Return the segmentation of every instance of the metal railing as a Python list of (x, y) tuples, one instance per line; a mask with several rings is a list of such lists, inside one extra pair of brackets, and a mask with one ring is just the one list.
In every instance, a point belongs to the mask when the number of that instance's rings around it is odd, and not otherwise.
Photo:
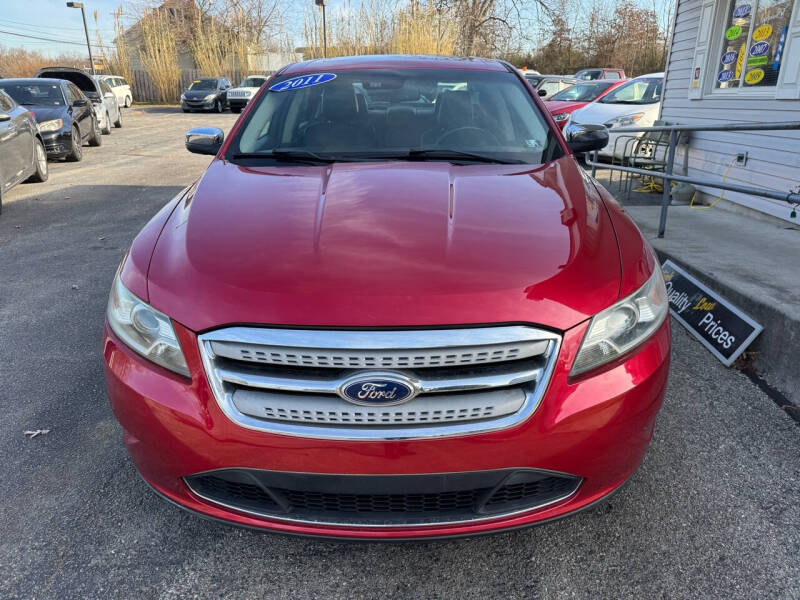
[(633, 174), (653, 177), (664, 180), (658, 235), (662, 239), (665, 232), (668, 208), (670, 203), (671, 181), (688, 183), (694, 185), (736, 192), (779, 200), (794, 204), (800, 204), (800, 193), (791, 191), (786, 193), (759, 187), (754, 187), (699, 177), (690, 177), (673, 173), (676, 148), (680, 135), (684, 132), (707, 131), (759, 131), (800, 130), (800, 120), (791, 122), (763, 123), (727, 123), (680, 125), (661, 125), (649, 127), (634, 127), (614, 128), (613, 133), (669, 132), (669, 140), (666, 152), (666, 163), (664, 171), (631, 167), (622, 165), (599, 163), (598, 158), (598, 151), (594, 151), (592, 160), (586, 160), (586, 164), (592, 167), (592, 177), (596, 174), (597, 168), (605, 168)]

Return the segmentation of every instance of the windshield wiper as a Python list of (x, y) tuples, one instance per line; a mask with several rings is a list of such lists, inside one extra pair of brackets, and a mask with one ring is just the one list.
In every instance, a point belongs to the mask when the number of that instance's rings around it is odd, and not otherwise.
[(238, 153), (233, 155), (233, 159), (276, 159), (281, 161), (298, 162), (313, 164), (323, 163), (328, 164), (335, 162), (340, 159), (324, 157), (309, 151), (274, 150), (269, 152)]
[(403, 153), (380, 155), (370, 155), (370, 158), (374, 158), (378, 159), (385, 158), (419, 160), (424, 160), (429, 158), (434, 160), (457, 161), (466, 161), (497, 164), (523, 164), (525, 161), (514, 159), (507, 159), (451, 149), (431, 148), (427, 149), (411, 149), (407, 152)]

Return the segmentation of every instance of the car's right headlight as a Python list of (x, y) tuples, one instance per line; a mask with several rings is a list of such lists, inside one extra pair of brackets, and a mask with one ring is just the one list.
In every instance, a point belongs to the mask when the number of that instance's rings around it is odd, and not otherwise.
[(184, 93), (182, 93), (180, 97), (181, 100), (184, 101), (186, 100), (186, 97)]
[(654, 272), (645, 284), (636, 292), (597, 314), (592, 318), (572, 367), (570, 376), (578, 375), (614, 360), (648, 339), (658, 328), (667, 316), (669, 307), (662, 271), (657, 263)]
[(118, 271), (113, 283), (107, 309), (107, 318), (112, 331), (130, 348), (149, 360), (179, 374), (189, 377), (190, 373), (178, 339), (168, 316), (155, 309), (132, 293), (123, 285)]
[(51, 120), (45, 121), (38, 125), (39, 131), (42, 132), (49, 132), (56, 131), (60, 130), (63, 126), (63, 119), (55, 119)]
[(562, 122), (566, 121), (570, 118), (570, 114), (568, 113), (559, 113), (552, 116), (555, 122)]

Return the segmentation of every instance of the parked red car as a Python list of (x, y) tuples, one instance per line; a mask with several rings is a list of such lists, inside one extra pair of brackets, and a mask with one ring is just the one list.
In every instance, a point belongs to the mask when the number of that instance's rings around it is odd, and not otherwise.
[(628, 80), (599, 80), (579, 83), (551, 97), (545, 105), (560, 128), (563, 129), (573, 112), (600, 98)]
[(205, 127), (186, 134), (189, 150), (216, 155), (201, 179), (170, 201), (135, 238), (114, 280), (107, 313), (103, 351), (109, 396), (127, 447), (141, 475), (161, 496), (197, 514), (241, 525), (286, 533), (368, 539), (406, 539), (475, 534), (541, 523), (597, 504), (630, 478), (646, 452), (666, 385), (670, 350), (666, 292), (656, 255), (610, 194), (581, 170), (572, 153), (603, 146), (608, 135), (601, 126), (573, 132), (569, 146), (511, 65), (495, 60), (388, 56), (307, 61), (284, 68), (262, 87), (223, 143), (222, 131)]

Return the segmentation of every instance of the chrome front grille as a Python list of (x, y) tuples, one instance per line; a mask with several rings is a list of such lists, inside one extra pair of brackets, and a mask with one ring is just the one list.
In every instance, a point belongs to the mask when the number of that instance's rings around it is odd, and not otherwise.
[[(200, 335), (200, 348), (209, 381), (220, 406), (227, 416), (243, 427), (282, 434), (337, 439), (405, 439), (469, 434), (510, 427), (529, 417), (535, 411), (550, 377), (561, 338), (552, 332), (521, 326), (431, 330), (369, 331), (337, 330), (302, 330), (232, 327)], [(403, 404), (392, 406), (362, 406), (343, 399), (338, 392), (354, 375), (385, 376), (400, 375), (414, 384), (417, 395)]]

